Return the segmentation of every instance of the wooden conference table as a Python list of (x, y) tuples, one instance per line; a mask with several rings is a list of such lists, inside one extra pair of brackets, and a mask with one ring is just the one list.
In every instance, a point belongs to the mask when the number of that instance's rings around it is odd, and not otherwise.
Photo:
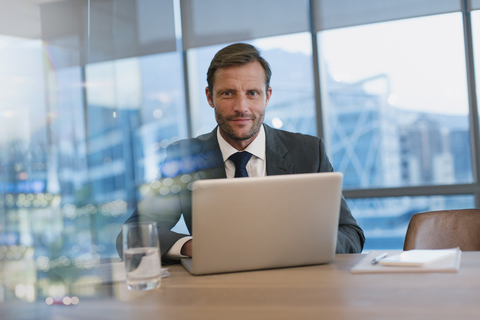
[(162, 285), (159, 289), (141, 292), (128, 291), (124, 282), (110, 285), (96, 285), (95, 290), (103, 290), (111, 295), (100, 299), (82, 299), (77, 306), (49, 306), (42, 302), (0, 305), (0, 319), (28, 319), (111, 319), (115, 320), (132, 319), (357, 319), (480, 319), (480, 252), (463, 252), (459, 273), (424, 273), (382, 274), (350, 274), (350, 268), (366, 255), (337, 255), (334, 264), (204, 276), (192, 276), (179, 265), (168, 267), (172, 277), (162, 279)]

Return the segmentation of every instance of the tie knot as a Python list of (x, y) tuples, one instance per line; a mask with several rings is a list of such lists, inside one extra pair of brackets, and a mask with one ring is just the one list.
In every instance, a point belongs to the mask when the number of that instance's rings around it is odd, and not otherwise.
[(240, 152), (237, 152), (231, 155), (229, 158), (234, 164), (235, 166), (235, 177), (248, 177), (248, 174), (246, 170), (246, 166), (252, 155), (251, 153), (244, 151)]

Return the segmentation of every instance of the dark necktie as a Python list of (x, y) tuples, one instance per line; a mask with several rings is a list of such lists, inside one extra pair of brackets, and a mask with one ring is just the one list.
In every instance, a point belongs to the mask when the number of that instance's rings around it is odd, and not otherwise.
[(248, 177), (248, 172), (247, 174), (246, 166), (252, 155), (251, 153), (244, 151), (243, 152), (239, 152), (232, 154), (229, 158), (235, 165), (235, 178), (242, 177)]

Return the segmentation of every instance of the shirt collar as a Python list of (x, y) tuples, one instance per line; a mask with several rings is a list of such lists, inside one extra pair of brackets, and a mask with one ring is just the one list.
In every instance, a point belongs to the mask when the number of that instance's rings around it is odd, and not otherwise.
[[(265, 150), (266, 140), (264, 127), (265, 126), (261, 125), (258, 136), (250, 143), (244, 151), (248, 151), (255, 156), (263, 160), (265, 159)], [(217, 138), (224, 162), (233, 154), (239, 151), (229, 144), (221, 135), (217, 126)]]

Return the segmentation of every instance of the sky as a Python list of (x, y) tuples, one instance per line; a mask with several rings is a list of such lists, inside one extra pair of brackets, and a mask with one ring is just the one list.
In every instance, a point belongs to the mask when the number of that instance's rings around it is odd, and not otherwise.
[[(324, 31), (319, 34), (319, 49), (322, 60), (336, 80), (350, 83), (386, 73), (390, 81), (390, 97), (389, 102), (399, 108), (408, 110), (446, 114), (468, 115), (468, 108), (465, 56), (461, 13), (447, 14), (365, 25)], [(264, 50), (276, 48), (311, 55), (310, 34), (308, 33), (294, 35), (282, 36), (259, 40), (255, 43)], [(480, 12), (472, 12), (474, 40), (480, 33)], [(480, 42), (476, 43), (479, 48), (475, 55), (476, 61), (480, 61)]]

